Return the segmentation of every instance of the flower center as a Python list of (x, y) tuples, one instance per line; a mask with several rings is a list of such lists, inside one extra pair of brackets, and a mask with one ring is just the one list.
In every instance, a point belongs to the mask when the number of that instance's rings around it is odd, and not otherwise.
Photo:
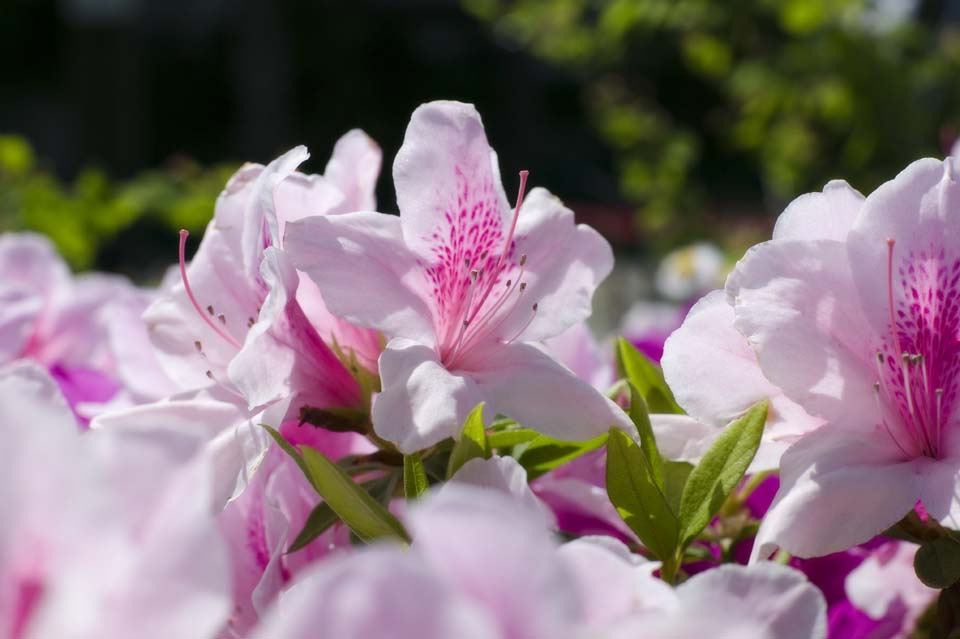
[[(878, 403), (882, 401), (896, 413), (897, 420), (882, 419), (884, 429), (904, 455), (910, 458), (923, 456), (938, 459), (943, 453), (945, 431), (953, 424), (958, 387), (957, 381), (960, 367), (960, 260), (947, 260), (943, 249), (932, 248), (902, 257), (894, 276), (894, 239), (888, 239), (887, 284), (889, 319), (889, 332), (877, 352), (878, 380), (874, 386)], [(897, 299), (893, 288), (898, 281), (902, 295)]]
[[(447, 212), (446, 219), (450, 226), (450, 245), (444, 244), (437, 252), (441, 259), (437, 264), (427, 269), (428, 276), (433, 280), (442, 322), (438, 334), (441, 361), (448, 366), (455, 366), (463, 355), (478, 344), (492, 337), (506, 343), (516, 340), (534, 319), (538, 306), (533, 302), (528, 320), (510, 337), (497, 336), (497, 332), (512, 314), (512, 310), (520, 303), (528, 284), (523, 280), (527, 259), (525, 253), (514, 259), (515, 246), (514, 237), (529, 171), (521, 171), (518, 195), (510, 227), (505, 238), (499, 225), (491, 222), (489, 205), (482, 202), (469, 206), (469, 189), (465, 186), (458, 203), (460, 211), (453, 215)], [(497, 246), (502, 237), (502, 247)]]

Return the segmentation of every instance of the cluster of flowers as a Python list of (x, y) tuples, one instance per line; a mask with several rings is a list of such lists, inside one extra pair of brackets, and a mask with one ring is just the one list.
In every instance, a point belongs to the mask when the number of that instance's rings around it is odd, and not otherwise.
[(662, 347), (661, 369), (623, 339), (607, 358), (585, 329), (594, 291), (614, 267), (609, 244), (543, 188), (529, 190), (522, 171), (515, 207), (509, 205), (479, 116), (470, 105), (438, 101), (416, 109), (392, 168), (400, 216), (374, 212), (381, 151), (363, 132), (352, 131), (339, 140), (322, 176), (296, 172), (309, 154), (299, 146), (266, 166), (246, 165), (226, 185), (198, 250), (188, 263), (182, 231), (179, 262), (158, 291), (139, 290), (118, 277), (72, 276), (43, 238), (18, 234), (0, 237), (0, 427), (5, 453), (0, 475), (0, 639), (63, 637), (418, 637), (883, 638), (909, 636), (937, 596), (934, 587), (948, 589), (960, 576), (953, 528), (960, 528), (960, 440), (954, 435), (960, 386), (960, 193), (953, 161), (920, 160), (866, 199), (842, 181), (795, 200), (779, 218), (771, 240), (749, 250), (720, 290), (704, 295)]

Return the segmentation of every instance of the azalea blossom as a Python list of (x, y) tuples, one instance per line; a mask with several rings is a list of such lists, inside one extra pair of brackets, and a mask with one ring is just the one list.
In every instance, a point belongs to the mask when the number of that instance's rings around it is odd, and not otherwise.
[[(217, 201), (214, 214), (198, 250), (188, 266), (185, 254), (186, 232), (181, 232), (179, 280), (143, 316), (164, 368), (183, 391), (154, 404), (111, 413), (93, 422), (94, 427), (149, 429), (158, 424), (203, 431), (209, 439), (216, 471), (216, 495), (221, 504), (240, 494), (263, 459), (270, 442), (260, 423), (276, 424), (283, 433), (303, 422), (302, 410), (341, 407), (363, 409), (363, 399), (356, 377), (360, 366), (375, 366), (380, 340), (369, 331), (350, 326), (329, 314), (315, 286), (298, 274), (280, 248), (280, 234), (288, 221), (310, 213), (335, 214), (371, 204), (380, 160), (380, 150), (364, 133), (353, 130), (338, 141), (325, 176), (300, 174), (294, 169), (309, 157), (305, 148), (297, 147), (266, 166), (247, 164), (234, 175)], [(349, 361), (355, 361), (358, 371), (349, 370)]]
[(0, 470), (0, 508), (5, 515), (0, 537), (0, 638), (17, 639), (32, 637), (186, 637), (214, 635), (225, 621), (230, 606), (227, 554), (211, 513), (208, 467), (198, 452), (199, 441), (159, 435), (132, 437), (103, 433), (80, 434), (74, 417), (52, 379), (33, 363), (19, 363), (0, 371), (0, 426), (8, 455)]
[(955, 240), (958, 189), (953, 159), (917, 161), (854, 207), (812, 208), (806, 216), (785, 220), (798, 231), (793, 240), (765, 243), (751, 249), (728, 280), (727, 289), (734, 306), (736, 327), (753, 346), (765, 377), (808, 413), (826, 422), (794, 443), (781, 459), (781, 489), (759, 532), (755, 556), (766, 556), (778, 545), (799, 556), (826, 554), (861, 543), (893, 525), (921, 500), (930, 517), (957, 528), (960, 509), (955, 482), (960, 474), (960, 440), (956, 436), (958, 367), (960, 363), (956, 283), (960, 275), (960, 249)]
[[(782, 454), (790, 444), (802, 435), (819, 427), (824, 420), (815, 413), (810, 413), (788, 396), (768, 377), (758, 361), (754, 346), (735, 326), (735, 312), (730, 295), (722, 291), (714, 291), (706, 295), (692, 307), (681, 325), (666, 341), (661, 362), (665, 378), (679, 404), (691, 418), (672, 417), (654, 419), (659, 439), (669, 458), (694, 460), (704, 453), (723, 428), (759, 401), (769, 400), (768, 419), (760, 449), (751, 467), (753, 472), (777, 468)], [(863, 197), (843, 181), (835, 180), (826, 185), (822, 192), (803, 195), (791, 203), (778, 219), (771, 240), (764, 246), (774, 246), (797, 241), (837, 239), (845, 236), (863, 204)]]
[[(790, 637), (794, 639), (823, 639), (825, 626), (823, 597), (799, 573), (783, 566), (725, 567), (693, 578), (675, 591), (652, 574), (658, 566), (632, 553), (613, 539), (587, 538), (560, 546), (550, 536), (541, 516), (500, 491), (461, 486), (449, 486), (410, 509), (405, 518), (414, 540), (408, 551), (385, 544), (318, 564), (285, 593), (254, 636), (263, 638), (317, 633), (346, 638), (409, 637), (515, 637), (650, 636), (692, 639), (708, 634), (721, 637)], [(379, 602), (372, 611), (367, 602)]]
[(432, 102), (416, 109), (393, 166), (400, 217), (372, 212), (313, 217), (286, 225), (285, 248), (298, 268), (315, 280), (330, 311), (354, 324), (379, 330), (390, 339), (379, 363), (383, 391), (372, 408), (375, 432), (405, 452), (417, 451), (457, 433), (468, 413), (484, 400), (488, 416), (505, 413), (527, 426), (563, 439), (585, 439), (606, 431), (611, 425), (630, 425), (619, 408), (543, 352), (537, 341), (557, 335), (589, 314), (593, 290), (612, 268), (612, 252), (606, 241), (591, 228), (573, 223), (573, 214), (544, 189), (534, 189), (524, 198), (526, 172), (521, 175), (520, 195), (512, 212), (504, 195), (494, 154), (488, 144), (480, 118), (472, 106), (453, 102)]
[(139, 316), (152, 300), (151, 292), (137, 288), (121, 276), (90, 273), (74, 277), (52, 244), (44, 237), (30, 233), (0, 234), (0, 349), (0, 365), (19, 359), (30, 359), (44, 366), (57, 381), (66, 398), (85, 427), (91, 417), (109, 407), (137, 404), (158, 399), (175, 387), (163, 373), (151, 349)]

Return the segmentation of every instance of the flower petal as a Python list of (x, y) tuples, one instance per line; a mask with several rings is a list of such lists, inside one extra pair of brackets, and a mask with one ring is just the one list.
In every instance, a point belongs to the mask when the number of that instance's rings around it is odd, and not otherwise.
[(829, 424), (803, 437), (788, 449), (781, 459), (781, 483), (779, 491), (764, 519), (757, 537), (752, 559), (767, 557), (777, 545), (800, 557), (820, 556), (844, 550), (867, 541), (901, 519), (914, 506), (921, 494), (917, 462), (905, 462), (890, 438), (881, 434), (851, 433), (837, 429)]
[(734, 327), (734, 309), (729, 304), (723, 291), (715, 291), (708, 294), (695, 304), (680, 327), (666, 341), (661, 362), (665, 378), (680, 405), (693, 417), (716, 428), (723, 428), (759, 401), (769, 398), (771, 406), (763, 441), (768, 442), (796, 436), (813, 429), (822, 422), (806, 414), (802, 408), (784, 396), (782, 391), (767, 380), (760, 368), (756, 355), (745, 338)]
[(493, 456), (489, 459), (475, 458), (468, 461), (460, 468), (447, 485), (458, 483), (497, 491), (508, 495), (533, 513), (543, 518), (545, 527), (555, 528), (556, 519), (548, 506), (534, 494), (528, 483), (526, 470), (512, 457)]
[(727, 280), (727, 291), (734, 304), (735, 326), (755, 349), (764, 376), (810, 415), (824, 418), (834, 426), (870, 430), (881, 421), (873, 385), (877, 377), (876, 338), (859, 304), (843, 243), (826, 240), (814, 241), (781, 240), (754, 246)]
[(864, 201), (864, 197), (843, 180), (832, 180), (824, 187), (823, 191), (805, 194), (794, 199), (777, 219), (772, 236), (772, 240), (827, 240), (844, 241), (853, 225)]
[(375, 141), (360, 129), (353, 129), (342, 136), (336, 143), (331, 157), (324, 170), (324, 177), (334, 184), (344, 194), (345, 199), (339, 210), (331, 212), (342, 213), (357, 211), (376, 211), (375, 189), (382, 162), (382, 151)]
[[(574, 214), (557, 198), (544, 189), (535, 187), (527, 196), (521, 209), (516, 229), (514, 256), (527, 255), (521, 280), (526, 283), (526, 289), (515, 304), (504, 305), (505, 318), (499, 332), (502, 339), (510, 339), (520, 333), (524, 341), (537, 341), (558, 335), (571, 326), (591, 315), (593, 293), (613, 269), (613, 254), (609, 243), (588, 225), (574, 225)], [(535, 314), (530, 308), (535, 302), (537, 307)]]
[[(880, 186), (865, 201), (861, 215), (851, 232), (848, 244), (851, 265), (861, 301), (878, 334), (888, 334), (890, 315), (887, 272), (889, 252), (888, 239), (894, 239), (894, 273), (893, 291), (896, 303), (914, 301), (907, 298), (911, 288), (900, 285), (901, 279), (906, 279), (899, 269), (917, 266), (929, 268), (936, 265), (936, 255), (942, 250), (946, 251), (944, 268), (954, 268), (946, 273), (945, 284), (957, 271), (956, 263), (960, 255), (960, 186), (954, 158), (942, 162), (928, 158), (912, 163), (892, 180)], [(958, 290), (955, 277), (951, 288), (940, 293), (956, 296)]]
[(422, 105), (412, 113), (403, 144), (394, 161), (393, 174), (406, 245), (421, 257), (431, 261), (435, 259), (434, 251), (439, 242), (456, 241), (456, 236), (467, 235), (468, 219), (495, 232), (509, 224), (511, 211), (503, 191), (498, 170), (479, 115), (472, 105), (455, 102), (438, 101)]
[(403, 244), (399, 218), (381, 213), (359, 212), (327, 217), (317, 216), (288, 224), (284, 247), (296, 267), (310, 276), (319, 288), (329, 310), (334, 314), (358, 325), (379, 330), (389, 337), (405, 337), (430, 345), (435, 342), (431, 313), (420, 294), (426, 284), (416, 258)]
[(228, 370), (231, 380), (244, 395), (251, 409), (293, 396), (298, 399), (290, 408), (296, 415), (304, 403), (317, 408), (354, 406), (360, 404), (360, 391), (356, 382), (306, 318), (295, 297), (299, 277), (285, 254), (271, 246), (264, 252), (263, 277), (270, 291), (261, 309), (259, 321), (252, 326), (243, 347), (231, 363)]
[(624, 412), (604, 395), (533, 345), (516, 342), (485, 353), (482, 360), (468, 366), (470, 375), (477, 383), (484, 398), (494, 411), (507, 415), (523, 425), (555, 438), (574, 441), (587, 440), (607, 432), (610, 427), (634, 428)]
[(374, 403), (372, 413), (373, 424), (377, 435), (393, 443), (404, 453), (416, 452), (449, 437), (457, 435), (470, 412), (484, 399), (478, 386), (471, 378), (462, 374), (449, 372), (438, 360), (435, 350), (411, 340), (399, 338), (390, 341), (380, 358), (379, 364), (383, 389)]

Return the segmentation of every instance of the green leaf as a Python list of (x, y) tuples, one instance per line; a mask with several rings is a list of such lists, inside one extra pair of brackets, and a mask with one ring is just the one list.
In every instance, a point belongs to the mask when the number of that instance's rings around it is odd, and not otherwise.
[(304, 526), (288, 549), (286, 553), (293, 553), (305, 547), (322, 534), (340, 519), (337, 515), (326, 502), (321, 502), (312, 510)]
[[(288, 554), (300, 550), (326, 531), (331, 525), (341, 520), (325, 501), (321, 501), (311, 512), (304, 526), (287, 551)], [(378, 502), (385, 505), (389, 500), (392, 490), (395, 485), (396, 474), (380, 476), (360, 483), (360, 487)]]
[(917, 576), (924, 584), (932, 588), (941, 589), (949, 588), (960, 579), (960, 542), (951, 536), (943, 536), (923, 544), (917, 551), (914, 560), (914, 565)]
[(672, 512), (679, 513), (681, 497), (689, 477), (695, 467), (688, 462), (666, 460), (663, 467), (664, 473), (664, 484), (663, 488), (665, 496)]
[(423, 463), (418, 452), (404, 456), (403, 480), (404, 482), (404, 492), (406, 499), (410, 500), (417, 499), (427, 491), (429, 484)]
[(662, 372), (658, 366), (652, 362), (628, 341), (620, 337), (617, 343), (616, 361), (619, 375), (633, 384), (644, 398), (651, 412), (661, 414), (680, 414), (684, 412), (676, 402), (664, 379)]
[(311, 482), (323, 499), (340, 518), (361, 540), (368, 542), (381, 538), (393, 538), (409, 542), (410, 538), (400, 522), (384, 507), (359, 486), (338, 466), (318, 451), (302, 444), (299, 448)]
[(292, 458), (314, 488), (319, 494), (320, 490), (314, 483), (309, 470), (303, 458), (297, 450), (277, 431), (271, 427), (265, 424), (260, 424), (281, 448), (285, 452)]
[(457, 440), (450, 457), (447, 470), (447, 479), (451, 478), (465, 463), (471, 459), (480, 457), (489, 458), (491, 454), (483, 421), (483, 413), (484, 403), (480, 403), (467, 417), (459, 439)]
[(491, 449), (499, 449), (506, 448), (529, 442), (539, 437), (539, 433), (531, 429), (523, 428), (519, 428), (490, 433), (487, 437), (488, 444)]
[(652, 477), (647, 459), (639, 446), (622, 430), (611, 428), (607, 444), (606, 481), (608, 496), (623, 520), (633, 530), (648, 549), (663, 561), (671, 561), (676, 555), (679, 527), (678, 520), (670, 508), (665, 496)]
[(768, 410), (768, 401), (763, 401), (750, 408), (744, 416), (727, 426), (690, 474), (682, 493), (678, 514), (682, 529), (680, 546), (685, 547), (705, 528), (720, 509), (724, 502), (741, 480), (754, 457), (759, 446)]
[(647, 459), (652, 476), (659, 488), (664, 489), (663, 460), (657, 447), (646, 403), (639, 390), (634, 383), (628, 380), (628, 385), (630, 392), (630, 402), (629, 415), (636, 427), (639, 434), (641, 449)]
[(532, 480), (582, 455), (597, 449), (604, 445), (607, 440), (607, 433), (593, 439), (581, 442), (573, 442), (558, 440), (541, 435), (532, 440), (525, 448), (518, 458), (518, 462), (527, 470), (528, 480)]

